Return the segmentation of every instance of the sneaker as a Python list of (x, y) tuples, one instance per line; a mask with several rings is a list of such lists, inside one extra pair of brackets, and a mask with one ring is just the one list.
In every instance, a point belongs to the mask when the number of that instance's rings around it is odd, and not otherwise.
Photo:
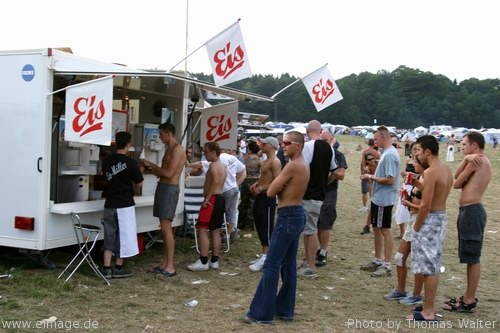
[(262, 270), (264, 263), (267, 257), (267, 255), (262, 255), (256, 262), (249, 266), (249, 269), (253, 272), (257, 272), (261, 270)]
[(128, 270), (123, 267), (119, 269), (115, 268), (112, 269), (112, 278), (125, 278), (130, 277), (134, 275), (134, 273), (129, 270)]
[(236, 229), (230, 233), (230, 242), (232, 243), (241, 236), (239, 236), (239, 231), (240, 230)]
[(362, 232), (360, 234), (362, 235), (370, 233), (370, 227), (367, 225), (366, 224), (363, 228)]
[(305, 260), (305, 258), (302, 263), (298, 266), (297, 265), (297, 270), (299, 270), (303, 268), (309, 268), (309, 266)]
[(361, 208), (357, 211), (362, 214), (367, 214), (369, 210), (369, 208), (365, 206), (366, 207), (364, 207)]
[(371, 262), (367, 264), (360, 267), (361, 270), (366, 271), (374, 272), (383, 264), (378, 264), (372, 261)]
[(394, 288), (391, 292), (383, 296), (384, 299), (388, 301), (399, 300), (406, 298), (407, 294), (406, 292), (401, 292)]
[(209, 263), (203, 264), (202, 263), (200, 259), (199, 259), (187, 266), (187, 269), (191, 271), (205, 271), (209, 270)]
[(256, 320), (255, 320), (247, 315), (244, 315), (240, 316), (240, 322), (247, 324), (251, 324), (249, 325), (256, 323)]
[(373, 272), (371, 274), (372, 277), (382, 277), (391, 276), (392, 274), (392, 270), (389, 268), (385, 266), (381, 265)]
[(256, 259), (249, 262), (250, 265), (252, 265), (256, 263), (256, 262), (260, 260), (261, 256), (261, 254), (258, 254)]
[(399, 300), (399, 304), (406, 305), (422, 305), (423, 303), (423, 296), (416, 296), (412, 294), (414, 293), (408, 293), (406, 297), (402, 299)]
[(314, 278), (318, 276), (317, 271), (312, 269), (308, 267), (302, 267), (304, 268), (300, 268), (297, 272), (297, 276), (299, 277), (306, 278)]
[(219, 261), (215, 261), (217, 262), (209, 262), (209, 268), (211, 269), (218, 270), (219, 268)]
[(315, 266), (318, 267), (324, 267), (326, 265), (327, 261), (327, 252), (325, 255), (321, 255), (320, 252), (320, 250), (318, 250), (316, 256), (316, 261)]
[(99, 272), (107, 279), (111, 279), (112, 277), (112, 273), (111, 269), (105, 269), (102, 267), (98, 267)]

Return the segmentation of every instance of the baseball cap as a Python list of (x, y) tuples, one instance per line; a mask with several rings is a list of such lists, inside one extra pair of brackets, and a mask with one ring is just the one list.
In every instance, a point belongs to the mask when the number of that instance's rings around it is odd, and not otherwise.
[(277, 139), (271, 136), (269, 136), (265, 138), (258, 138), (257, 140), (263, 143), (266, 143), (271, 145), (276, 149), (280, 148), (279, 147), (279, 143)]

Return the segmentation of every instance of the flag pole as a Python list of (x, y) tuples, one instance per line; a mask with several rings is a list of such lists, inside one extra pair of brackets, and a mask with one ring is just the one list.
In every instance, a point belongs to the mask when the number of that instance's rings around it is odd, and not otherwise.
[(188, 61), (187, 63), (188, 45), (188, 37), (189, 19), (189, 0), (186, 0), (186, 25), (185, 30), (186, 28), (185, 43), (185, 52), (186, 56), (185, 61), (186, 59), (184, 66), (184, 72), (187, 73)]
[(325, 67), (329, 64), (327, 62), (325, 65), (321, 66), (315, 70), (304, 77), (301, 79), (304, 79), (312, 74), (316, 72), (324, 67)]
[(170, 68), (169, 72), (170, 72), (181, 63), (184, 61), (193, 54), (203, 47), (209, 42), (232, 27), (234, 24), (238, 23), (241, 19), (239, 18), (236, 22), (225, 29), (218, 34), (213, 37), (206, 42), (201, 45), (197, 48), (182, 59), (172, 67)]
[(95, 83), (95, 82), (111, 78), (112, 78), (116, 75), (109, 75), (104, 77), (92, 80), (87, 81), (72, 85), (69, 85), (56, 91), (50, 92), (46, 95), (49, 96), (65, 90), (76, 87), (91, 83)]
[(284, 91), (292, 86), (301, 80), (300, 78), (296, 80), (279, 91), (270, 97), (271, 99), (275, 99), (276, 96), (280, 94)]
[[(278, 95), (298, 82), (303, 79), (303, 78), (298, 78), (298, 79), (285, 87), (270, 97), (273, 99)], [(318, 70), (328, 65), (328, 63), (326, 63), (326, 64), (320, 67), (316, 70), (305, 76), (304, 78), (312, 74), (313, 73), (314, 73)]]

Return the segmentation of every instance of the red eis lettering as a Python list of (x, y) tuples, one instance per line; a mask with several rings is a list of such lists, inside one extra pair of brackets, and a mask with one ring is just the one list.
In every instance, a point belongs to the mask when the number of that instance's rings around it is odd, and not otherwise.
[(329, 79), (324, 82), (323, 84), (323, 79), (320, 79), (318, 83), (312, 87), (312, 94), (314, 95), (314, 99), (316, 103), (322, 104), (327, 100), (329, 96), (333, 94), (334, 90), (333, 86), (334, 86), (333, 82)]
[(76, 99), (73, 105), (73, 109), (76, 115), (72, 123), (72, 127), (75, 133), (79, 133), (80, 138), (85, 135), (94, 131), (101, 130), (103, 127), (103, 122), (99, 120), (101, 120), (104, 116), (106, 112), (103, 99), (96, 103), (96, 95), (89, 97), (80, 97)]
[(208, 118), (207, 122), (208, 128), (206, 136), (208, 142), (216, 142), (228, 139), (230, 138), (230, 131), (232, 128), (232, 123), (231, 118), (224, 115), (215, 115)]
[(223, 49), (218, 50), (214, 55), (213, 59), (216, 64), (215, 73), (224, 79), (226, 78), (238, 69), (243, 66), (245, 62), (244, 60), (245, 54), (243, 50), (239, 44), (232, 52), (230, 42), (228, 42)]

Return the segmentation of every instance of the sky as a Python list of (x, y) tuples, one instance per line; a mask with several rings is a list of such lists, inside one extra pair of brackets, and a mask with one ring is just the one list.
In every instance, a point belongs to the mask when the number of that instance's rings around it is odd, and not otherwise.
[(187, 55), (200, 48), (174, 69), (210, 74), (211, 70), (204, 44), (239, 19), (242, 33), (253, 74), (278, 76), (287, 73), (296, 77), (303, 77), (325, 64), (335, 79), (363, 72), (391, 71), (402, 65), (412, 68), (444, 75), (453, 80), (500, 78), (500, 25), (498, 20), (500, 1), (496, 0), (347, 0), (144, 0), (140, 1), (128, 0), (15, 0), (2, 9), (0, 51), (55, 47), (70, 47), (75, 55), (106, 62), (124, 64), (132, 68), (169, 70)]

